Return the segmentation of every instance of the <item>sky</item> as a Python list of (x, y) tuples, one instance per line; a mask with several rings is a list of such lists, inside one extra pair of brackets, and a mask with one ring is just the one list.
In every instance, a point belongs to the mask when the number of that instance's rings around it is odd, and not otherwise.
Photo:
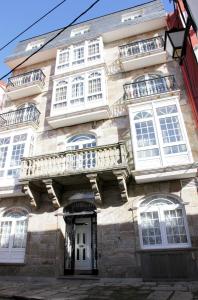
[[(43, 15), (48, 11), (62, 1), (60, 0), (14, 0), (10, 1), (2, 1), (1, 5), (0, 20), (0, 48), (10, 40)], [(0, 52), (0, 77), (9, 71), (9, 68), (4, 64), (4, 59), (11, 54), (17, 43), (21, 40), (63, 27), (69, 23), (91, 4), (95, 0), (67, 0), (56, 10), (36, 25), (10, 45)], [(148, 2), (150, 0), (101, 0), (98, 4), (78, 21), (78, 22), (120, 10)], [(169, 0), (161, 0), (164, 5), (166, 10), (170, 12), (173, 8), (172, 4), (170, 4)]]

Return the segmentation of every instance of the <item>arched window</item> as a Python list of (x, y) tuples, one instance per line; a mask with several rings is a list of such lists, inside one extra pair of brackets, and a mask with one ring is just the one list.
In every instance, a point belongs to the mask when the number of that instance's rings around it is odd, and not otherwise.
[(72, 82), (72, 88), (71, 86), (72, 92), (70, 103), (72, 105), (76, 105), (83, 104), (85, 100), (84, 89), (85, 82), (84, 84), (84, 77), (80, 76), (77, 77), (75, 77)]
[[(90, 150), (88, 149), (96, 146), (96, 137), (92, 134), (80, 134), (72, 137), (68, 139), (67, 144), (67, 149), (74, 150), (80, 150), (78, 151), (73, 153), (73, 159), (71, 160), (72, 164), (72, 168), (77, 169), (81, 169), (94, 168), (96, 164), (96, 160), (95, 151), (91, 149)], [(83, 151), (82, 152), (83, 149), (87, 149)]]
[(140, 76), (134, 80), (133, 87), (133, 97), (141, 97), (156, 94), (166, 92), (168, 91), (167, 81), (166, 83), (165, 77), (155, 74), (145, 74), (147, 75)]
[(55, 94), (54, 99), (55, 104), (53, 105), (54, 109), (60, 109), (67, 106), (67, 97), (68, 89), (68, 85), (67, 81), (63, 80), (62, 80), (58, 82), (57, 81), (55, 88)]
[(99, 72), (92, 72), (88, 77), (88, 101), (95, 101), (101, 99), (103, 94), (102, 93), (102, 88), (101, 73)]
[(20, 263), (24, 262), (26, 243), (27, 232), (28, 218), (28, 213), (26, 210), (18, 208), (14, 208), (6, 211), (1, 219), (0, 226), (0, 262), (8, 262)]
[(190, 247), (190, 240), (189, 236), (187, 223), (186, 219), (185, 210), (182, 204), (172, 196), (160, 196), (155, 195), (155, 196), (150, 197), (142, 202), (139, 207), (139, 222), (140, 236), (142, 248), (165, 248), (186, 247)]
[(17, 123), (20, 123), (34, 120), (37, 114), (35, 114), (36, 109), (35, 111), (36, 105), (33, 103), (29, 103), (27, 102), (17, 107), (17, 110), (15, 112), (15, 119)]
[(67, 149), (71, 149), (74, 150), (88, 148), (96, 146), (96, 139), (95, 135), (91, 134), (80, 134), (70, 137), (67, 141)]
[(159, 148), (158, 143), (156, 137), (156, 132), (153, 118), (153, 114), (152, 110), (146, 110), (138, 112), (134, 116), (134, 120), (133, 124), (135, 133), (135, 137), (134, 142), (136, 146), (137, 150), (136, 154), (138, 159), (142, 159), (159, 156)]

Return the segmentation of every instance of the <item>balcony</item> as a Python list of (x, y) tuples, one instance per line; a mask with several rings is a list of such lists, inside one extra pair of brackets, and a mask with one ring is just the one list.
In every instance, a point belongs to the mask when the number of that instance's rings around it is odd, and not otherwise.
[(129, 100), (136, 99), (144, 97), (146, 97), (154, 95), (159, 95), (173, 92), (174, 91), (178, 90), (175, 79), (173, 75), (168, 75), (170, 76), (158, 77), (151, 79), (140, 81), (139, 81), (124, 85), (124, 96), (125, 100)]
[(129, 175), (127, 152), (124, 143), (111, 144), (113, 145), (100, 146), (76, 150), (70, 150), (63, 152), (32, 157), (22, 159), (20, 182), (22, 184), (24, 193), (28, 195), (32, 205), (38, 207), (40, 199), (39, 193), (47, 192), (49, 197), (52, 201), (55, 208), (61, 207), (60, 201), (65, 189), (67, 191), (73, 184), (73, 189), (77, 191), (80, 186), (87, 188), (91, 186), (94, 198), (97, 203), (101, 204), (102, 199), (101, 192), (101, 180), (109, 182), (109, 181), (117, 179), (122, 201), (125, 202), (128, 200), (126, 180)]
[(22, 127), (26, 125), (31, 125), (29, 126), (37, 127), (39, 123), (39, 119), (40, 113), (38, 109), (34, 106), (31, 106), (13, 111), (11, 111), (6, 113), (0, 114), (0, 122), (1, 130), (4, 129), (10, 128), (14, 126), (15, 127), (17, 126)]
[(42, 92), (44, 85), (45, 80), (45, 76), (42, 70), (38, 69), (30, 72), (25, 73), (12, 77), (11, 76), (8, 80), (7, 89), (7, 95), (9, 99), (14, 100), (20, 98), (26, 97), (37, 94)]
[(32, 157), (22, 159), (21, 180), (28, 179), (36, 179), (57, 177), (73, 175), (78, 174), (96, 172), (111, 171), (114, 169), (127, 168), (127, 156), (125, 147), (123, 143), (113, 144), (114, 145), (100, 146), (77, 150), (70, 150), (63, 152)]
[(166, 53), (164, 50), (164, 41), (162, 37), (162, 36), (152, 38), (132, 43), (120, 46), (119, 48), (120, 52), (120, 60), (124, 71), (128, 71), (146, 67), (153, 65), (164, 63), (166, 60)]

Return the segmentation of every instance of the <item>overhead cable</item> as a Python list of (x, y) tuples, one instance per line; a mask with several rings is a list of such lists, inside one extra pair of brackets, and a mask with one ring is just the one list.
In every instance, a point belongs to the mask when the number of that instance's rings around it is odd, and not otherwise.
[(35, 25), (47, 16), (52, 12), (55, 10), (65, 2), (68, 0), (63, 0), (49, 11), (46, 13), (44, 15), (34, 22), (29, 26), (17, 35), (4, 45), (0, 48), (0, 52), (1, 51), (9, 45), (19, 37), (22, 35)]
[(96, 0), (86, 9), (71, 22), (66, 26), (59, 31), (55, 36), (50, 39), (34, 52), (25, 59), (20, 63), (13, 68), (7, 73), (0, 78), (0, 80), (4, 79), (5, 78), (14, 71), (20, 66), (22, 65), (32, 57), (42, 50), (44, 47), (50, 43), (57, 37), (73, 24), (84, 15), (100, 1), (101, 0)]

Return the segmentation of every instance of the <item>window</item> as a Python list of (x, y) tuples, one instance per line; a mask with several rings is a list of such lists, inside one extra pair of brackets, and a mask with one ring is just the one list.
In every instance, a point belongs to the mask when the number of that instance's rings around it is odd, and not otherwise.
[(87, 72), (83, 74), (78, 76), (65, 78), (59, 81), (55, 81), (54, 86), (53, 99), (52, 110), (55, 111), (61, 110), (65, 108), (72, 109), (72, 107), (79, 106), (93, 105), (97, 103), (99, 104), (104, 102), (105, 97), (104, 74), (104, 70), (96, 70), (93, 72)]
[(59, 108), (59, 109), (67, 106), (67, 82), (65, 81), (60, 81), (56, 84), (55, 91), (55, 104), (52, 106), (56, 109), (57, 108)]
[(71, 105), (78, 105), (83, 103), (84, 101), (84, 78), (80, 76), (75, 78), (74, 78), (72, 82), (72, 97), (71, 102), (70, 100)]
[(146, 168), (151, 168), (177, 164), (182, 163), (187, 163), (191, 161), (191, 153), (188, 144), (187, 136), (180, 111), (178, 102), (171, 100), (165, 102), (162, 101), (150, 103), (135, 109), (131, 122), (134, 152), (136, 167), (141, 169)]
[(81, 44), (79, 45), (75, 45), (73, 48), (73, 59), (72, 64), (75, 65), (81, 64), (84, 63), (85, 59), (84, 58), (84, 43), (83, 45)]
[(100, 49), (100, 39), (96, 39), (96, 40), (89, 41), (88, 44), (88, 61), (93, 61), (101, 58)]
[(122, 22), (126, 22), (134, 20), (139, 18), (143, 16), (143, 10), (137, 10), (139, 11), (132, 12), (122, 16)]
[(88, 101), (92, 101), (96, 100), (101, 99), (103, 95), (102, 94), (102, 88), (101, 77), (101, 73), (97, 72), (93, 72), (95, 73), (90, 74), (88, 78)]
[(27, 51), (32, 50), (36, 50), (41, 47), (44, 43), (44, 41), (42, 40), (38, 40), (40, 41), (34, 41), (28, 44), (26, 50)]
[(14, 263), (24, 263), (25, 252), (27, 233), (28, 218), (28, 214), (26, 210), (17, 208), (14, 208), (9, 210), (2, 216), (0, 224), (0, 262), (9, 263), (13, 262)]
[(57, 57), (58, 61), (57, 62), (57, 69), (61, 71), (63, 69), (65, 69), (69, 67), (70, 50), (69, 48), (68, 48), (64, 48), (66, 49), (60, 49), (59, 51), (59, 55)]
[[(92, 149), (84, 151), (73, 152), (71, 161), (72, 165), (72, 168), (80, 169), (91, 168), (95, 166), (96, 162), (95, 153)], [(81, 134), (73, 136), (67, 140), (67, 149), (70, 150), (79, 150), (91, 148), (96, 146), (96, 137), (92, 134)]]
[(139, 98), (137, 97), (142, 97), (154, 94), (161, 93), (168, 91), (167, 83), (166, 82), (165, 78), (158, 75), (152, 74), (148, 74), (150, 75), (146, 75), (138, 77), (134, 82), (133, 89), (133, 96)]
[(101, 37), (96, 39), (91, 40), (78, 44), (80, 43), (61, 49), (60, 48), (57, 52), (56, 69), (56, 73), (61, 73), (66, 71), (70, 68), (75, 68), (79, 66), (83, 66), (87, 64), (93, 63), (101, 60), (102, 41)]
[(26, 133), (19, 134), (13, 133), (13, 135), (0, 138), (0, 177), (18, 177), (20, 171), (21, 159), (24, 155), (26, 149), (26, 153), (29, 145), (28, 138), (28, 134)]
[(139, 227), (141, 243), (142, 248), (165, 248), (186, 247), (190, 247), (190, 240), (188, 232), (187, 223), (184, 208), (181, 203), (171, 196), (152, 196), (147, 199), (140, 204), (139, 211)]
[(77, 28), (72, 30), (71, 33), (71, 37), (75, 37), (80, 36), (88, 32), (89, 32), (89, 27), (80, 27), (82, 28)]

